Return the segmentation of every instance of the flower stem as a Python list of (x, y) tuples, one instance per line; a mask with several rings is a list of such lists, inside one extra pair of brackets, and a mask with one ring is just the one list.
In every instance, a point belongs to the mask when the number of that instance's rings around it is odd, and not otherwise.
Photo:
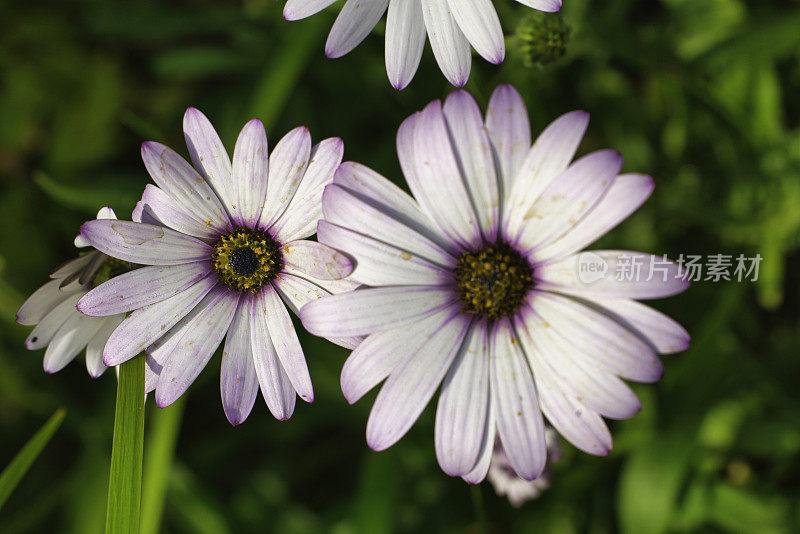
[(485, 534), (488, 532), (487, 517), (482, 493), (482, 489), (480, 483), (475, 485), (470, 485), (471, 494), (477, 525), (477, 532), (481, 534)]
[(106, 534), (138, 534), (139, 530), (142, 487), (143, 438), (144, 434), (144, 391), (145, 359), (142, 354), (120, 365), (116, 403), (106, 521)]
[(161, 531), (160, 525), (166, 496), (171, 474), (175, 450), (184, 411), (185, 394), (167, 408), (161, 409), (156, 408), (152, 416), (147, 441), (147, 448), (148, 452), (144, 468), (144, 486), (141, 517), (141, 534), (156, 534)]

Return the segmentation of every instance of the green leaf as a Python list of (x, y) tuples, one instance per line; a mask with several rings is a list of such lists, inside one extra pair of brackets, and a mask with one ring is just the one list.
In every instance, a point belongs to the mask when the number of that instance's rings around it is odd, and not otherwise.
[(666, 532), (676, 510), (680, 488), (687, 473), (693, 444), (685, 436), (678, 432), (674, 432), (668, 435), (655, 436), (651, 442), (643, 445), (631, 455), (623, 467), (620, 479), (617, 498), (621, 532), (628, 533), (646, 534)]
[(28, 470), (58, 429), (64, 418), (67, 411), (63, 408), (59, 408), (42, 427), (26, 444), (23, 448), (6, 467), (0, 475), (0, 509)]
[(143, 442), (144, 432), (144, 396), (145, 357), (140, 355), (119, 366), (119, 375), (116, 404), (106, 520), (106, 533), (111, 534), (125, 533), (139, 534), (142, 481)]
[(182, 419), (184, 407), (184, 397), (180, 397), (173, 405), (163, 409), (157, 409), (153, 415), (147, 443), (148, 454), (144, 467), (144, 485), (141, 518), (141, 534), (155, 534), (161, 531), (160, 527), (167, 491), (169, 484), (176, 445)]
[(103, 180), (104, 185), (96, 184), (88, 184), (78, 187), (67, 185), (55, 180), (43, 172), (36, 172), (34, 176), (35, 183), (49, 196), (64, 206), (89, 213), (93, 215), (103, 206), (111, 206), (121, 218), (126, 218), (139, 199), (143, 182), (136, 180), (125, 180), (126, 184), (120, 183), (108, 183), (112, 180)]

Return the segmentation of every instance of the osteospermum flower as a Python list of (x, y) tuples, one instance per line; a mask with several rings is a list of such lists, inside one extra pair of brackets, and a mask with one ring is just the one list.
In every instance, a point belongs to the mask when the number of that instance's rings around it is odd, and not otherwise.
[[(184, 132), (194, 168), (169, 147), (152, 141), (142, 144), (142, 158), (156, 186), (148, 185), (139, 207), (142, 222), (90, 221), (82, 226), (82, 236), (98, 249), (111, 256), (146, 266), (115, 278), (89, 292), (78, 302), (78, 309), (87, 315), (102, 316), (131, 312), (107, 342), (103, 355), (106, 365), (119, 365), (147, 349), (147, 390), (155, 389), (155, 401), (161, 408), (174, 402), (193, 382), (226, 336), (221, 369), (221, 392), (224, 411), (231, 424), (240, 424), (251, 412), (259, 387), (273, 416), (284, 420), (292, 415), (297, 394), (307, 402), (313, 401), (313, 389), (304, 355), (286, 305), (296, 313), (305, 302), (333, 291), (352, 288), (354, 283), (339, 281), (353, 270), (348, 259), (328, 246), (303, 239), (312, 235), (321, 212), (320, 198), (342, 158), (343, 144), (339, 138), (326, 139), (312, 148), (310, 133), (303, 126), (292, 131), (277, 144), (269, 157), (265, 130), (260, 120), (249, 121), (238, 135), (232, 164), (214, 128), (201, 112), (190, 107), (184, 116)], [(358, 341), (344, 338), (333, 340), (352, 348)]]
[[(40, 288), (29, 297), (17, 312), (16, 319), (21, 325), (36, 325), (24, 344), (30, 351), (46, 347), (43, 365), (46, 373), (54, 373), (61, 370), (85, 349), (87, 370), (94, 379), (101, 376), (107, 368), (102, 359), (103, 348), (115, 328), (122, 322), (124, 315), (118, 314), (107, 317), (89, 317), (76, 310), (76, 303), (92, 288), (131, 269), (131, 264), (108, 256), (98, 251), (93, 250), (65, 263), (50, 275), (52, 280)], [(102, 208), (97, 215), (97, 219), (116, 220), (115, 213), (109, 208)], [(76, 247), (82, 248), (90, 245), (79, 235), (75, 240)]]
[[(526, 480), (518, 476), (514, 470), (500, 442), (496, 440), (494, 450), (491, 456), (487, 478), (498, 495), (507, 497), (510, 503), (516, 507), (520, 507), (526, 502), (537, 498), (550, 486), (552, 474), (546, 468), (542, 475), (533, 480)], [(559, 461), (561, 454), (561, 449), (556, 432), (552, 427), (547, 426), (545, 432), (545, 438), (548, 457), (548, 463)]]
[[(427, 34), (435, 57), (446, 78), (455, 86), (462, 86), (468, 81), (471, 65), (471, 48), (488, 61), (497, 64), (502, 63), (505, 57), (504, 35), (492, 0), (346, 0), (330, 32), (325, 48), (327, 57), (338, 58), (353, 50), (370, 32), (387, 10), (385, 54), (387, 74), (392, 85), (399, 90), (406, 87), (414, 77), (420, 61)], [(292, 21), (302, 19), (315, 14), (335, 3), (338, 0), (287, 0), (283, 13), (285, 18)], [(553, 12), (561, 10), (561, 0), (515, 0), (521, 4), (543, 11)]]
[[(587, 453), (605, 455), (613, 444), (603, 418), (628, 418), (640, 410), (640, 402), (621, 378), (642, 382), (658, 381), (663, 369), (657, 354), (684, 350), (689, 344), (685, 330), (666, 316), (634, 300), (664, 297), (681, 292), (689, 285), (677, 265), (648, 254), (609, 250), (590, 253), (592, 282), (584, 282), (578, 252), (630, 215), (653, 192), (652, 178), (638, 174), (620, 174), (622, 156), (611, 150), (597, 151), (570, 163), (588, 124), (588, 114), (577, 110), (552, 122), (531, 147), (529, 124), (521, 97), (511, 86), (501, 86), (493, 94), (485, 121), (470, 94), (457, 90), (443, 105), (436, 100), (401, 124), (396, 144), (401, 166), (414, 198), (368, 168), (356, 163), (343, 163), (323, 197), (324, 220), (318, 225), (318, 239), (356, 259), (352, 278), (369, 287), (311, 302), (300, 313), (306, 329), (320, 336), (367, 336), (345, 363), (341, 378), (343, 394), (352, 403), (386, 378), (368, 419), (366, 442), (377, 451), (391, 446), (409, 430), (441, 384), (435, 427), (436, 454), (445, 473), (475, 481), (483, 479), (496, 435), (517, 475), (529, 480), (540, 476), (547, 460), (544, 416), (568, 440)], [(639, 266), (642, 277), (617, 279), (626, 257)], [(648, 277), (648, 268), (658, 266), (657, 275)]]

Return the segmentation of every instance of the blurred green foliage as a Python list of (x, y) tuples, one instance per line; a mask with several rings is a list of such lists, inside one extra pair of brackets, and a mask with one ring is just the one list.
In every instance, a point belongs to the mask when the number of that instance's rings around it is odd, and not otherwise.
[[(701, 532), (800, 532), (800, 329), (800, 98), (800, 4), (790, 0), (564, 0), (563, 17), (572, 29), (566, 56), (543, 68), (527, 68), (519, 51), (510, 47), (506, 63), (498, 68), (476, 58), (468, 88), (484, 105), (497, 83), (513, 82), (526, 98), (535, 132), (562, 113), (580, 107), (593, 116), (581, 152), (613, 146), (626, 156), (625, 170), (650, 173), (658, 184), (651, 200), (600, 245), (670, 254), (762, 254), (758, 283), (699, 282), (683, 295), (654, 304), (682, 322), (694, 336), (690, 351), (666, 358), (666, 376), (660, 384), (638, 387), (645, 409), (632, 420), (612, 423), (616, 448), (607, 458), (592, 458), (567, 446), (550, 489), (538, 500), (516, 510), (484, 484), (480, 488), (491, 532), (628, 533)], [(427, 50), (414, 83), (404, 92), (393, 91), (385, 77), (381, 27), (350, 55), (336, 61), (324, 58), (323, 44), (335, 10), (295, 24), (283, 21), (278, 0), (64, 1), (53, 3), (0, 0), (0, 388), (0, 465), (5, 465), (59, 405), (69, 409), (61, 429), (2, 509), (0, 531), (6, 534), (47, 531), (86, 533), (102, 531), (114, 407), (114, 373), (92, 382), (78, 361), (53, 377), (41, 372), (41, 353), (25, 352), (22, 342), (28, 329), (14, 324), (14, 313), (26, 295), (44, 282), (50, 269), (73, 254), (72, 240), (80, 224), (107, 203), (124, 218), (149, 179), (139, 158), (139, 143), (154, 138), (184, 152), (180, 116), (193, 105), (207, 113), (230, 148), (244, 120), (257, 116), (266, 122), (272, 145), (288, 129), (305, 123), (316, 139), (338, 135), (346, 141), (346, 158), (364, 162), (397, 181), (401, 177), (394, 150), (395, 130), (405, 116), (451, 91)], [(369, 451), (362, 436), (372, 396), (349, 408), (339, 392), (338, 374), (346, 352), (307, 335), (304, 342), (316, 392), (314, 405), (299, 405), (290, 422), (274, 422), (260, 399), (246, 424), (232, 429), (223, 417), (218, 392), (219, 359), (213, 360), (189, 393), (172, 469), (165, 490), (163, 531), (179, 533), (274, 532), (479, 532), (470, 487), (439, 472), (433, 451), (432, 408), (398, 445), (380, 455)], [(173, 436), (151, 436), (161, 417), (181, 420), (148, 404), (147, 447), (170, 454)], [(510, 0), (495, 1), (509, 36), (526, 8)]]

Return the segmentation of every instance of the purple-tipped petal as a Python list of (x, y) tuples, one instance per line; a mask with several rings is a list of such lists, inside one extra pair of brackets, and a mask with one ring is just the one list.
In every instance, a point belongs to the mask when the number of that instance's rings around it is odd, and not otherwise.
[[(480, 109), (474, 99), (465, 91), (456, 91), (446, 98), (443, 111), (456, 158), (478, 219), (482, 234), (487, 241), (494, 241), (497, 235), (499, 219), (499, 184), (492, 149)], [(467, 0), (466, 5), (474, 0)]]
[(318, 227), (318, 238), (320, 242), (346, 253), (355, 259), (355, 268), (350, 275), (353, 279), (370, 286), (393, 285), (445, 285), (452, 280), (452, 273), (415, 255), (382, 242), (322, 220)]
[(232, 167), (232, 187), (233, 195), (232, 202), (229, 206), (232, 220), (239, 225), (254, 228), (258, 221), (261, 214), (266, 196), (268, 181), (268, 145), (266, 132), (262, 122), (257, 119), (253, 119), (244, 126), (236, 142)]
[(304, 354), (290, 316), (286, 307), (274, 288), (267, 286), (261, 290), (255, 301), (253, 313), (260, 313), (264, 315), (271, 340), (281, 364), (299, 397), (307, 402), (313, 402), (314, 397), (312, 384)]
[(442, 72), (451, 84), (457, 87), (463, 87), (468, 80), (471, 66), (471, 48), (469, 42), (459, 27), (450, 11), (450, 7), (447, 2), (440, 0), (421, 0), (424, 20), (432, 49), (437, 62)]
[(23, 304), (17, 312), (16, 316), (16, 320), (19, 324), (29, 326), (36, 325), (49, 313), (64, 300), (78, 292), (84, 289), (77, 284), (72, 284), (60, 290), (61, 280), (57, 279), (47, 283), (35, 291)]
[(239, 295), (223, 287), (219, 286), (209, 292), (199, 304), (173, 327), (157, 348), (151, 350), (155, 358), (164, 362), (156, 390), (156, 402), (159, 407), (169, 406), (183, 394), (203, 369), (221, 342), (231, 323), (239, 301)]
[[(643, 299), (653, 299), (675, 295), (687, 289), (690, 284), (685, 271), (675, 263), (658, 256), (638, 252), (601, 250), (595, 250), (569, 256), (557, 261), (541, 265), (535, 269), (535, 277), (540, 281), (537, 287), (580, 296), (593, 297)], [(598, 276), (587, 277), (585, 266), (590, 263), (600, 270)]]
[(378, 451), (386, 449), (398, 441), (410, 429), (432, 397), (459, 351), (470, 324), (470, 318), (461, 314), (457, 314), (444, 322), (431, 338), (415, 353), (395, 368), (381, 389), (370, 413), (366, 431), (367, 443), (374, 450)]
[(505, 57), (505, 39), (498, 15), (491, 0), (448, 0), (449, 10), (463, 34), (478, 54), (488, 61), (495, 64), (502, 63)]
[(89, 292), (79, 301), (77, 307), (80, 312), (92, 316), (108, 316), (131, 311), (159, 302), (179, 293), (198, 282), (211, 272), (212, 266), (206, 261), (176, 265), (142, 267), (112, 278)]
[(287, 0), (286, 4), (283, 11), (283, 15), (286, 20), (293, 21), (299, 20), (315, 14), (323, 10), (338, 0)]
[(102, 324), (97, 332), (89, 342), (86, 348), (86, 364), (88, 373), (94, 378), (98, 378), (106, 371), (107, 367), (103, 362), (103, 350), (110, 336), (113, 332), (121, 323), (124, 318), (123, 314), (117, 316), (109, 317), (102, 321)]
[(108, 366), (118, 365), (134, 357), (168, 332), (176, 323), (190, 312), (217, 283), (217, 275), (211, 274), (186, 290), (174, 296), (160, 302), (138, 309), (125, 319), (110, 337), (105, 347), (103, 357), (104, 363)]
[(259, 228), (270, 228), (286, 210), (298, 189), (309, 163), (311, 150), (311, 137), (307, 127), (298, 127), (288, 133), (278, 142), (270, 156), (269, 167), (269, 177), (267, 187), (266, 200), (258, 224)]
[(539, 199), (543, 192), (568, 166), (575, 154), (588, 125), (589, 119), (588, 113), (581, 111), (573, 111), (560, 117), (548, 125), (536, 140), (524, 160), (516, 175), (512, 177), (510, 188), (506, 190), (503, 219), (508, 237), (516, 238), (531, 206)]
[(435, 436), (436, 456), (443, 471), (451, 476), (463, 476), (471, 472), (475, 466), (480, 454), (488, 415), (489, 397), (489, 344), (488, 333), (484, 323), (472, 329), (443, 382), (436, 413)]
[(345, 55), (357, 46), (371, 31), (386, 11), (390, 0), (347, 0), (332, 27), (325, 47), (326, 55), (330, 58), (336, 58)]
[(319, 242), (303, 240), (298, 240), (286, 244), (281, 249), (282, 257), (285, 264), (293, 267), (316, 278), (336, 280), (347, 277), (353, 270), (353, 264), (345, 255), (331, 247)]
[(142, 158), (149, 174), (157, 185), (190, 217), (197, 219), (200, 223), (210, 228), (223, 229), (230, 226), (230, 220), (221, 200), (218, 195), (204, 177), (179, 155), (175, 151), (164, 145), (156, 142), (145, 142), (141, 149)]
[(218, 236), (220, 231), (210, 225), (209, 220), (200, 220), (196, 215), (188, 213), (184, 207), (179, 204), (160, 188), (149, 183), (145, 189), (141, 202), (137, 204), (139, 210), (138, 215), (139, 220), (132, 219), (136, 222), (166, 226), (181, 233), (204, 239), (212, 239)]
[(530, 250), (556, 240), (571, 228), (590, 211), (594, 208), (609, 188), (622, 167), (623, 159), (617, 151), (602, 150), (591, 153), (575, 162), (550, 185), (530, 208), (527, 215), (527, 220), (522, 223), (518, 242), (521, 248)]
[(183, 122), (184, 136), (195, 169), (201, 174), (214, 190), (224, 206), (228, 209), (235, 201), (235, 191), (233, 186), (231, 161), (226, 150), (215, 129), (206, 116), (196, 108), (189, 107), (185, 113)]
[(341, 163), (345, 146), (340, 138), (330, 138), (324, 140), (312, 148), (310, 161), (305, 174), (292, 200), (286, 210), (273, 226), (273, 230), (277, 238), (284, 243), (309, 237), (315, 233), (318, 220), (322, 218), (322, 208), (321, 199), (326, 186), (333, 181), (335, 172)]
[(81, 291), (68, 297), (54, 308), (42, 318), (26, 339), (25, 345), (28, 350), (36, 350), (45, 347), (52, 339), (61, 326), (73, 315), (80, 315), (75, 308), (77, 302), (84, 293)]
[(486, 114), (486, 127), (497, 157), (501, 172), (501, 190), (508, 194), (512, 181), (517, 174), (531, 146), (531, 135), (527, 109), (519, 93), (510, 85), (505, 84), (498, 87), (494, 92), (490, 100)]
[(654, 188), (653, 180), (649, 176), (638, 174), (624, 174), (616, 177), (605, 194), (597, 204), (565, 234), (549, 244), (537, 249), (535, 255), (542, 260), (548, 260), (565, 256), (581, 250), (595, 241), (627, 218), (647, 200)]
[(213, 251), (212, 247), (197, 239), (163, 227), (128, 221), (106, 220), (95, 220), (84, 223), (81, 228), (82, 233), (94, 247), (106, 254), (122, 260), (145, 265), (175, 265), (209, 259)]
[(399, 286), (361, 289), (350, 293), (334, 295), (309, 303), (301, 310), (300, 317), (306, 329), (317, 336), (350, 336), (365, 335), (406, 325), (446, 307), (453, 306), (457, 296), (451, 289), (431, 286)]
[(411, 82), (418, 68), (423, 52), (426, 39), (426, 29), (419, 0), (394, 0), (389, 3), (386, 25), (385, 52), (385, 59), (387, 74), (391, 84), (395, 89), (402, 90)]
[(526, 6), (531, 7), (538, 10), (546, 12), (556, 12), (560, 10), (562, 6), (562, 0), (516, 0)]
[(269, 334), (266, 316), (254, 297), (249, 299), (251, 323), (250, 329), (254, 363), (262, 394), (272, 415), (279, 420), (286, 420), (290, 418), (294, 410), (297, 396), (295, 389), (281, 363)]
[(477, 460), (471, 471), (464, 475), (462, 479), (471, 484), (479, 484), (485, 479), (490, 467), (496, 436), (497, 426), (494, 406), (490, 393), (488, 402), (486, 422), (482, 439), (480, 452)]
[(546, 464), (547, 457), (543, 418), (538, 402), (538, 396), (529, 365), (522, 352), (509, 320), (503, 319), (496, 324), (492, 333), (490, 387), (497, 416), (498, 434), (511, 464), (519, 476), (526, 480), (532, 480), (540, 476)]
[(444, 322), (452, 316), (452, 310), (442, 310), (433, 315), (417, 321), (407, 326), (370, 335), (354, 350), (343, 366), (340, 382), (344, 397), (352, 405), (370, 390), (386, 378), (400, 363), (404, 363), (426, 345)]
[(250, 314), (250, 307), (245, 298), (241, 299), (227, 334), (221, 362), (220, 386), (223, 408), (229, 422), (235, 426), (245, 421), (252, 409), (259, 390), (259, 384), (253, 360), (253, 353), (250, 338), (251, 319)]

